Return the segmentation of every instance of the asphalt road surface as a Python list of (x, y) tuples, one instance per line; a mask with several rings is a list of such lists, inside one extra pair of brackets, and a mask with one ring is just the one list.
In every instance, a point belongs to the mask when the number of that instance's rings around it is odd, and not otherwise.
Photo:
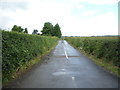
[(36, 65), (28, 72), (7, 86), (7, 87), (16, 88), (118, 88), (118, 78), (115, 76), (111, 74), (102, 68), (93, 63), (90, 59), (82, 54), (71, 46), (65, 41), (60, 40), (57, 46), (56, 47), (49, 55), (45, 57), (42, 63)]

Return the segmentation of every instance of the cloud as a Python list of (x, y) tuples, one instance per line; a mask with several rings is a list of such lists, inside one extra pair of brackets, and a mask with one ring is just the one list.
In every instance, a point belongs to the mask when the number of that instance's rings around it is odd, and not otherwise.
[(81, 9), (85, 7), (82, 5), (77, 5), (76, 7), (77, 9)]
[[(11, 11), (15, 11), (17, 8), (24, 9), (22, 10), (27, 9), (27, 2), (24, 0), (20, 0), (22, 1), (18, 0), (14, 1), (16, 0), (4, 0), (0, 1), (0, 9), (5, 10), (9, 11), (7, 10)], [(17, 2), (16, 3), (16, 1), (17, 1)]]
[(84, 0), (87, 2), (91, 4), (95, 4), (99, 5), (104, 4), (111, 4), (118, 3), (119, 0)]
[[(86, 36), (101, 35), (117, 35), (118, 33), (118, 29), (117, 25), (118, 27), (116, 20), (116, 18), (113, 12), (106, 12), (106, 13), (96, 16), (93, 17), (89, 19), (80, 19), (80, 20), (77, 18), (73, 17), (73, 20), (70, 22), (66, 20), (65, 22), (64, 20), (64, 24), (63, 26), (65, 27), (63, 27), (65, 31), (63, 33), (64, 35), (73, 36), (71, 35), (78, 36)], [(65, 25), (67, 26), (64, 26)]]
[(92, 4), (100, 5), (105, 4), (103, 5), (108, 4), (114, 4), (119, 2), (120, 0), (68, 0), (71, 1), (73, 3), (77, 3), (86, 2)]
[[(99, 9), (94, 8), (86, 9), (87, 6), (86, 5), (81, 3), (82, 2), (92, 3), (94, 0), (53, 0), (17, 0), (10, 0), (13, 2), (8, 2), (6, 3), (11, 3), (11, 8), (6, 7), (4, 10), (1, 7), (0, 10), (0, 19), (3, 21), (0, 21), (0, 25), (4, 26), (5, 27), (12, 28), (13, 25), (18, 25), (23, 27), (24, 28), (28, 27), (29, 33), (32, 33), (33, 29), (37, 29), (40, 31), (42, 28), (45, 22), (51, 22), (54, 26), (57, 22), (61, 27), (61, 30), (64, 36), (65, 35), (71, 36), (73, 35), (82, 36), (87, 35), (85, 36), (96, 35), (102, 34), (100, 35), (109, 34), (116, 34), (118, 29), (117, 28), (116, 19), (117, 21), (116, 15), (115, 17), (114, 12), (110, 11), (106, 11), (101, 13), (97, 13), (99, 12)], [(101, 0), (102, 2), (103, 3), (99, 3), (99, 0), (97, 0), (93, 3), (98, 5), (99, 4), (112, 4)], [(116, 0), (112, 1), (109, 1), (115, 3)], [(12, 6), (12, 4), (16, 4)], [(75, 11), (77, 12), (79, 13), (75, 13)], [(9, 1), (9, 0), (5, 0), (7, 1)], [(89, 5), (91, 5), (90, 3)]]
[(18, 8), (19, 9), (23, 10), (27, 10), (28, 9), (28, 5), (29, 5), (27, 2), (27, 0), (0, 0), (0, 28), (6, 29), (10, 27), (9, 23), (14, 22), (12, 21), (16, 21), (14, 20), (18, 18), (11, 17), (10, 15), (14, 14), (12, 13), (17, 13)]
[[(85, 24), (83, 25), (87, 25), (82, 28), (81, 29), (85, 32), (86, 32), (86, 35), (117, 35), (118, 33), (118, 29), (116, 19), (114, 13), (110, 12), (106, 12), (106, 13), (96, 16), (95, 17), (90, 19), (91, 20), (85, 21)], [(85, 34), (85, 33), (83, 34), (84, 36)]]
[(84, 15), (87, 16), (93, 15), (97, 13), (99, 11), (97, 10), (89, 10), (85, 12)]
[[(38, 3), (40, 2), (36, 2), (32, 3), (32, 1), (30, 6), (32, 6), (28, 8), (30, 9), (26, 11), (24, 11), (20, 9), (16, 9), (16, 12), (14, 13), (8, 13), (9, 17), (14, 18), (16, 21), (10, 23), (9, 25), (11, 25), (11, 26), (15, 24), (16, 24), (20, 25), (24, 27), (28, 27), (30, 29), (29, 32), (32, 33), (33, 29), (38, 28), (40, 31), (42, 28), (44, 23), (48, 21), (52, 22), (54, 24), (58, 23), (62, 21), (61, 20), (66, 20), (66, 18), (70, 16), (71, 14), (70, 9), (71, 11), (71, 7), (70, 5), (62, 4), (62, 5), (58, 3), (54, 2), (47, 1), (47, 2), (45, 1), (41, 1), (43, 2)], [(61, 22), (65, 22), (63, 21)], [(70, 18), (69, 19), (70, 21)]]
[(9, 22), (7, 21), (12, 21), (14, 20), (6, 16), (1, 16), (0, 19), (0, 28), (4, 29), (8, 29), (9, 28), (4, 26), (8, 26)]

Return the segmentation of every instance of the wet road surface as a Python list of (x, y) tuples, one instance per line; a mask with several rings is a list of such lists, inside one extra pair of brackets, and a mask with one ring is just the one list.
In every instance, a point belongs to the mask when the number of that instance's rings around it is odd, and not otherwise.
[(118, 88), (118, 78), (115, 76), (109, 73), (100, 67), (95, 64), (88, 58), (75, 49), (66, 42), (61, 40), (53, 51), (51, 52), (49, 56), (46, 56), (46, 57), (42, 64), (39, 64), (35, 66), (28, 72), (21, 77), (20, 77), (12, 83), (6, 87), (17, 88)]

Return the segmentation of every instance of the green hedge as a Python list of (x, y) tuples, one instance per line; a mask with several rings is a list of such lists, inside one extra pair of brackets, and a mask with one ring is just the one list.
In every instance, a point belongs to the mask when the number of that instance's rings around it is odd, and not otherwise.
[(90, 54), (92, 54), (96, 56), (98, 58), (102, 58), (106, 61), (115, 65), (115, 66), (119, 66), (120, 68), (120, 53), (119, 53), (120, 51), (118, 51), (119, 49), (118, 50), (118, 45), (120, 45), (120, 40), (119, 42), (118, 37), (69, 37), (65, 38), (67, 41), (75, 47), (79, 49), (82, 49), (86, 52)]
[(50, 48), (54, 46), (58, 40), (58, 38), (54, 37), (49, 37), (37, 35), (31, 35), (22, 33), (12, 32), (2, 31), (2, 70), (3, 80), (11, 76), (12, 73), (16, 72), (16, 70), (26, 63), (33, 59), (35, 57), (39, 55), (42, 55), (43, 54), (49, 50), (50, 50)]

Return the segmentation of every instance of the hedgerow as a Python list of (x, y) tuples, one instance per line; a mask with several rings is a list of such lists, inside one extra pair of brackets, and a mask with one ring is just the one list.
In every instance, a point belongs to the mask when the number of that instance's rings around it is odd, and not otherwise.
[(4, 82), (4, 79), (8, 79), (12, 77), (9, 76), (12, 76), (13, 73), (26, 63), (33, 59), (35, 57), (39, 55), (41, 55), (48, 51), (49, 49), (50, 51), (50, 48), (54, 46), (54, 45), (58, 40), (58, 38), (54, 37), (49, 37), (37, 35), (32, 35), (21, 33), (14, 32), (2, 31), (2, 77)]
[(120, 58), (120, 55), (118, 45), (120, 45), (120, 40), (119, 42), (118, 37), (69, 37), (65, 38), (67, 41), (75, 47), (79, 49), (83, 49), (86, 53), (94, 55), (98, 58), (102, 59), (103, 58), (106, 62), (111, 63), (116, 66), (120, 67), (120, 60), (119, 62)]

